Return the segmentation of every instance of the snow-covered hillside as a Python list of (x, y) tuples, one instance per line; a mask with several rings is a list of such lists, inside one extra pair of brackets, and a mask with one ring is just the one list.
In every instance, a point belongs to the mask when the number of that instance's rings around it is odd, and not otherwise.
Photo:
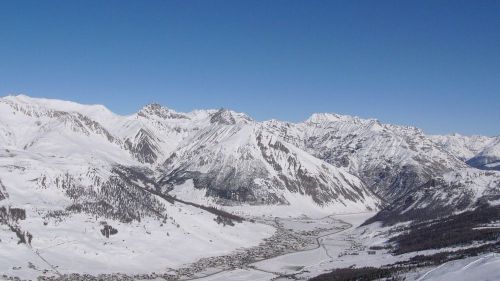
[(268, 131), (263, 125), (255, 123), (221, 125), (215, 124), (201, 130), (179, 148), (166, 164), (163, 183), (173, 185), (193, 178), (196, 188), (206, 190), (207, 194), (218, 198), (255, 204), (289, 204), (286, 198), (288, 193), (297, 193), (307, 196), (311, 196), (317, 203), (322, 205), (329, 204), (333, 207), (344, 208), (357, 204), (363, 204), (369, 209), (376, 209), (378, 201), (366, 187), (360, 179), (350, 174), (342, 168), (337, 168), (322, 160), (314, 157), (291, 144), (285, 142)]
[(0, 123), (4, 129), (5, 148), (36, 153), (44, 157), (76, 158), (90, 163), (94, 161), (107, 163), (110, 168), (115, 165), (132, 166), (143, 166), (157, 171), (156, 175), (166, 184), (164, 188), (172, 188), (183, 180), (194, 177), (196, 188), (207, 190), (207, 195), (231, 200), (255, 203), (288, 203), (284, 196), (289, 192), (310, 196), (320, 204), (336, 202), (339, 207), (345, 207), (350, 204), (363, 204), (369, 209), (377, 209), (378, 200), (365, 186), (361, 180), (340, 168), (335, 167), (274, 136), (263, 124), (254, 121), (246, 115), (223, 109), (179, 113), (156, 104), (146, 106), (137, 113), (130, 116), (115, 115), (102, 106), (85, 106), (69, 102), (30, 98), (25, 96), (10, 96), (0, 100)]
[(2, 148), (35, 153), (41, 157), (58, 157), (63, 161), (80, 161), (94, 165), (107, 165), (107, 173), (116, 165), (128, 167), (143, 167), (151, 171), (148, 177), (159, 183), (162, 192), (167, 192), (189, 180), (193, 180), (193, 186), (221, 204), (243, 203), (258, 204), (290, 204), (286, 198), (291, 193), (300, 194), (313, 199), (318, 204), (348, 211), (350, 207), (373, 210), (398, 198), (450, 172), (465, 171), (468, 166), (464, 161), (479, 163), (485, 168), (495, 169), (499, 143), (498, 138), (450, 136), (427, 136), (417, 128), (384, 124), (376, 120), (326, 113), (314, 114), (303, 123), (291, 123), (272, 120), (258, 123), (245, 114), (225, 109), (215, 110), (198, 110), (187, 113), (180, 113), (157, 104), (147, 105), (131, 116), (120, 116), (99, 105), (85, 105), (64, 101), (32, 98), (21, 95), (0, 98), (0, 126)]
[(500, 170), (500, 137), (474, 136), (462, 136), (458, 134), (452, 134), (454, 135), (442, 136), (431, 136), (431, 139), (434, 141), (444, 149), (455, 155), (470, 165), (481, 169), (492, 170)]
[[(0, 100), (0, 215), (1, 263), (0, 272), (31, 279), (42, 273), (47, 276), (76, 272), (97, 274), (120, 272), (133, 274), (169, 271), (202, 258), (227, 254), (241, 248), (256, 246), (275, 232), (273, 226), (241, 220), (216, 209), (218, 203), (205, 206), (190, 202), (196, 198), (176, 199), (168, 194), (170, 190), (181, 187), (193, 189), (187, 193), (203, 192), (205, 196), (221, 201), (257, 204), (291, 204), (302, 201), (333, 212), (349, 212), (355, 210), (377, 210), (379, 201), (358, 178), (264, 132), (262, 125), (245, 115), (227, 110), (201, 110), (188, 113), (179, 113), (155, 104), (146, 106), (137, 113), (129, 116), (116, 115), (102, 106), (89, 106), (63, 101), (31, 98), (26, 96), (8, 96)], [(184, 185), (182, 180), (195, 180), (196, 185)], [(140, 260), (157, 261), (146, 266)]]
[[(315, 114), (301, 124), (272, 120), (259, 123), (247, 115), (226, 109), (196, 110), (185, 114), (156, 104), (147, 105), (131, 116), (121, 116), (100, 105), (83, 105), (66, 101), (32, 98), (21, 95), (0, 98), (0, 244), (0, 258), (9, 262), (0, 263), (0, 272), (32, 279), (39, 275), (54, 276), (73, 272), (97, 274), (118, 272), (129, 273), (172, 272), (185, 265), (204, 258), (229, 254), (239, 249), (254, 247), (268, 255), (262, 245), (284, 234), (268, 223), (254, 223), (255, 217), (272, 216), (334, 214), (374, 211), (390, 206), (375, 218), (385, 220), (390, 216), (409, 221), (426, 209), (430, 216), (473, 208), (478, 202), (499, 200), (500, 172), (479, 170), (468, 165), (493, 170), (498, 166), (500, 142), (498, 138), (445, 136), (427, 136), (417, 128), (384, 124), (376, 120), (333, 114)], [(155, 260), (146, 266), (140, 260)], [(230, 213), (236, 210), (245, 217)]]
[(337, 167), (341, 167), (362, 179), (364, 183), (386, 203), (390, 203), (402, 195), (421, 186), (432, 179), (438, 178), (448, 172), (467, 169), (468, 165), (457, 156), (438, 145), (418, 128), (385, 124), (373, 119), (363, 119), (356, 117), (326, 113), (312, 115), (307, 121), (297, 124), (275, 121), (264, 122), (277, 135), (303, 149), (316, 157), (325, 161)]
[(492, 253), (456, 261), (448, 262), (435, 268), (422, 272), (415, 276), (409, 276), (407, 280), (428, 281), (459, 281), (478, 280), (491, 281), (500, 279), (500, 271), (498, 270), (500, 267), (500, 255), (496, 253)]

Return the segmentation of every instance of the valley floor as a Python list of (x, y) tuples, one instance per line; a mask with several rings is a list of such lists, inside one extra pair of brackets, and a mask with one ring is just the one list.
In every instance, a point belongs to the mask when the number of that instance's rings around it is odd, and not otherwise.
[(354, 259), (337, 258), (350, 256), (363, 259), (364, 255), (364, 246), (354, 239), (350, 234), (358, 226), (374, 213), (359, 213), (354, 214), (333, 215), (317, 219), (302, 218), (286, 219), (282, 218), (277, 220), (285, 229), (291, 229), (299, 235), (312, 235), (314, 241), (312, 245), (306, 249), (299, 250), (294, 252), (281, 255), (249, 264), (243, 269), (238, 269), (225, 271), (197, 279), (202, 281), (243, 280), (306, 280), (332, 268), (332, 263), (338, 264), (339, 260), (342, 264), (346, 259), (355, 262)]
[[(327, 261), (332, 247), (337, 251), (353, 243), (347, 239), (336, 246), (329, 240), (330, 236), (344, 232), (353, 227), (353, 220), (358, 224), (371, 214), (360, 214), (358, 219), (353, 215), (349, 223), (332, 216), (313, 218), (303, 216), (296, 218), (260, 217), (255, 219), (254, 223), (246, 222), (247, 226), (236, 225), (238, 233), (248, 233), (239, 241), (235, 241), (234, 245), (239, 243), (242, 247), (222, 255), (210, 252), (210, 246), (203, 251), (205, 256), (195, 262), (182, 265), (182, 261), (196, 258), (190, 251), (191, 246), (183, 244), (182, 240), (176, 240), (175, 247), (171, 240), (161, 239), (161, 226), (154, 227), (143, 221), (148, 228), (148, 241), (153, 240), (157, 241), (156, 250), (151, 248), (149, 253), (140, 248), (146, 245), (146, 241), (135, 241), (133, 236), (141, 234), (142, 230), (131, 228), (119, 233), (120, 239), (107, 240), (91, 233), (93, 223), (83, 218), (74, 217), (69, 221), (73, 221), (72, 225), (66, 225), (67, 237), (51, 237), (52, 227), (48, 226), (38, 229), (37, 234), (46, 237), (32, 246), (18, 245), (7, 228), (0, 231), (2, 242), (0, 270), (0, 279), (11, 280), (17, 278), (31, 280), (41, 276), (48, 279), (82, 279), (100, 276), (99, 278), (144, 279), (195, 280), (193, 279), (210, 280), (219, 278), (237, 280), (236, 275), (241, 280), (264, 280), (305, 271), (309, 267), (313, 268)], [(263, 242), (254, 246), (245, 241), (257, 241), (257, 239)], [(267, 233), (274, 228), (274, 234), (266, 238)], [(162, 246), (160, 241), (168, 242), (168, 247)], [(88, 233), (78, 232), (83, 227)], [(134, 275), (134, 271), (147, 273)], [(245, 236), (254, 236), (254, 240), (251, 240)], [(35, 222), (26, 221), (26, 226)], [(92, 243), (91, 240), (99, 240), (99, 243)], [(219, 252), (229, 251), (219, 248)], [(306, 265), (300, 260), (308, 260)], [(82, 273), (70, 275), (74, 271)], [(118, 225), (119, 230), (125, 228)], [(231, 249), (229, 244), (225, 249)], [(123, 274), (113, 274), (109, 271)]]
[[(372, 213), (358, 213), (354, 214), (333, 215), (317, 219), (298, 218), (292, 219), (279, 219), (281, 226), (287, 229), (292, 229), (296, 233), (303, 233), (312, 227), (319, 231), (314, 233), (315, 245), (309, 248), (258, 261), (236, 269), (210, 273), (203, 278), (203, 274), (193, 278), (187, 278), (183, 280), (219, 281), (230, 280), (258, 280), (262, 281), (289, 280), (308, 280), (321, 274), (331, 272), (334, 268), (371, 267), (379, 267), (405, 261), (418, 255), (430, 255), (444, 251), (461, 249), (466, 247), (445, 248), (438, 250), (429, 250), (410, 253), (395, 256), (384, 250), (372, 250), (369, 246), (378, 244), (387, 237), (382, 228), (372, 227), (360, 229), (356, 228), (372, 215)], [(496, 252), (449, 262), (437, 266), (419, 268), (397, 275), (405, 280), (419, 281), (430, 280), (451, 280), (455, 281), (464, 280), (500, 280), (500, 256)], [(322, 229), (321, 224), (327, 224), (335, 228)]]
[[(369, 248), (388, 238), (383, 232), (383, 228), (372, 226), (365, 228), (357, 228), (374, 213), (339, 214), (324, 216), (319, 213), (291, 217), (277, 210), (278, 217), (272, 217), (268, 214), (253, 218), (255, 226), (247, 229), (265, 231), (269, 228), (275, 228), (274, 235), (267, 237), (263, 233), (260, 244), (237, 249), (221, 255), (214, 255), (207, 252), (204, 257), (195, 262), (172, 267), (164, 272), (153, 273), (147, 270), (153, 262), (157, 268), (163, 267), (169, 259), (174, 260), (177, 255), (179, 260), (188, 260), (189, 254), (170, 245), (171, 251), (158, 255), (163, 256), (163, 260), (152, 259), (146, 253), (142, 253), (144, 260), (135, 267), (143, 266), (142, 270), (145, 274), (133, 275), (133, 268), (125, 268), (139, 259), (128, 259), (125, 252), (123, 256), (107, 257), (94, 262), (104, 264), (111, 260), (118, 272), (120, 266), (124, 266), (123, 274), (109, 274), (101, 275), (97, 272), (89, 275), (77, 274), (66, 274), (64, 268), (79, 266), (83, 271), (88, 264), (74, 265), (79, 260), (57, 260), (47, 250), (51, 248), (55, 249), (64, 245), (52, 240), (51, 247), (37, 248), (22, 247), (24, 252), (17, 255), (9, 255), (9, 251), (19, 251), (20, 247), (4, 248), (0, 253), (2, 257), (0, 280), (14, 280), (16, 276), (22, 279), (34, 279), (38, 275), (43, 275), (50, 279), (61, 280), (196, 280), (204, 281), (243, 280), (306, 280), (337, 268), (364, 267), (369, 266), (378, 267), (403, 261), (420, 254), (432, 254), (439, 251), (430, 250), (393, 256), (385, 250), (373, 250)], [(455, 278), (466, 276), (484, 276), (490, 278), (485, 280), (499, 280), (498, 268), (500, 259), (496, 253), (483, 256), (450, 262), (437, 267), (421, 268), (406, 274), (407, 280), (473, 280)], [(67, 252), (84, 247), (71, 240), (60, 256), (68, 256)], [(11, 267), (10, 263), (18, 264), (25, 263), (31, 261), (27, 265)], [(64, 273), (59, 276), (52, 271)], [(20, 260), (16, 261), (15, 256), (19, 256)], [(49, 257), (50, 262), (43, 257)]]

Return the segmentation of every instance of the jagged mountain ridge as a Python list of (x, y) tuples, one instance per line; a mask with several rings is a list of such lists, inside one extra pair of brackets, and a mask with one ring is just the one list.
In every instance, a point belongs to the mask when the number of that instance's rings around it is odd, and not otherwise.
[(313, 157), (296, 147), (280, 140), (269, 132), (260, 124), (250, 123), (234, 124), (224, 126), (210, 126), (200, 131), (176, 152), (164, 166), (165, 170), (164, 183), (177, 183), (192, 179), (196, 187), (202, 189), (207, 189), (207, 193), (219, 198), (235, 201), (258, 203), (284, 204), (288, 203), (284, 191), (309, 195), (319, 204), (324, 204), (332, 201), (345, 205), (346, 201), (357, 202), (366, 202), (370, 207), (375, 207), (377, 200), (370, 199), (371, 193), (360, 180), (341, 169), (336, 168), (321, 160)]
[[(224, 109), (194, 111), (190, 113), (179, 113), (155, 104), (146, 106), (137, 113), (129, 116), (119, 116), (100, 106), (85, 106), (68, 102), (29, 98), (25, 96), (9, 96), (0, 100), (0, 110), (4, 113), (0, 121), (4, 130), (6, 148), (29, 151), (45, 157), (62, 157), (69, 160), (73, 157), (89, 160), (89, 167), (95, 162), (105, 162), (109, 173), (114, 165), (144, 167), (155, 171), (161, 183), (168, 183), (163, 191), (172, 187), (172, 182), (178, 183), (190, 179), (195, 180), (197, 188), (206, 190), (207, 195), (218, 199), (256, 204), (289, 204), (284, 193), (296, 193), (313, 198), (317, 204), (336, 204), (344, 209), (353, 204), (376, 210), (379, 201), (365, 186), (362, 181), (346, 172), (310, 155), (290, 144), (283, 144), (264, 129), (262, 124), (243, 114)], [(210, 169), (193, 164), (209, 160), (217, 164)], [(223, 151), (224, 144), (232, 143), (232, 150)], [(22, 130), (13, 130), (11, 126), (23, 123)], [(285, 161), (287, 166), (279, 166), (278, 161)], [(237, 138), (247, 138), (243, 142)], [(152, 172), (147, 177), (155, 177)]]
[[(226, 109), (193, 111), (188, 113), (180, 113), (154, 103), (129, 116), (120, 116), (99, 105), (88, 106), (64, 101), (31, 98), (26, 96), (8, 96), (0, 99), (0, 255), (11, 260), (2, 269), (17, 277), (16, 266), (34, 261), (33, 270), (44, 269), (47, 274), (82, 272), (91, 266), (94, 273), (110, 273), (165, 272), (165, 267), (178, 268), (210, 255), (227, 254), (243, 247), (253, 247), (275, 234), (276, 229), (268, 225), (242, 219), (238, 214), (256, 218), (266, 215), (273, 218), (277, 210), (281, 216), (351, 213), (382, 210), (368, 222), (381, 221), (388, 224), (411, 220), (430, 219), (476, 208), (500, 200), (500, 172), (480, 170), (469, 166), (466, 158), (416, 128), (384, 124), (376, 120), (333, 114), (314, 114), (305, 122), (293, 123), (274, 120), (258, 122), (246, 115)], [(471, 150), (471, 159), (489, 150), (464, 141)], [(145, 270), (137, 260), (155, 260)], [(115, 264), (115, 257), (126, 257)]]
[(276, 121), (270, 121), (270, 126), (283, 138), (289, 140), (318, 158), (338, 167), (344, 167), (350, 172), (358, 176), (376, 193), (386, 201), (390, 202), (400, 194), (424, 183), (432, 178), (453, 170), (464, 169), (467, 165), (452, 154), (438, 146), (419, 129), (412, 127), (383, 124), (377, 120), (331, 114), (314, 114), (306, 122), (295, 124)]
[[(431, 180), (436, 180), (453, 171), (464, 171), (469, 167), (464, 161), (468, 154), (458, 153), (442, 143), (446, 137), (427, 136), (417, 128), (384, 124), (376, 120), (333, 114), (315, 114), (303, 123), (292, 123), (273, 120), (258, 122), (246, 115), (225, 109), (215, 110), (200, 110), (187, 113), (180, 113), (156, 104), (147, 105), (137, 113), (129, 116), (119, 116), (100, 106), (89, 106), (54, 100), (36, 99), (24, 96), (10, 96), (1, 99), (0, 139), (6, 148), (30, 151), (46, 157), (80, 157), (91, 163), (106, 163), (108, 174), (114, 165), (130, 167), (145, 167), (151, 171), (147, 176), (158, 182), (163, 193), (192, 179), (195, 188), (205, 191), (206, 196), (218, 199), (219, 203), (288, 204), (287, 193), (297, 193), (311, 198), (319, 205), (333, 205), (345, 208), (354, 204), (369, 209), (396, 202), (405, 194), (414, 192)], [(469, 140), (461, 142), (472, 147), (466, 152), (481, 157), (487, 146), (475, 148)]]

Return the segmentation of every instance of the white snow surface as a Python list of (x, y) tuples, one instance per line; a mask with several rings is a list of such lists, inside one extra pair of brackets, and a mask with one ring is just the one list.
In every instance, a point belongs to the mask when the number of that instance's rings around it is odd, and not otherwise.
[(483, 136), (464, 136), (457, 134), (442, 136), (431, 136), (429, 137), (444, 149), (464, 160), (478, 159), (485, 159), (480, 162), (484, 162), (485, 166), (490, 168), (494, 168), (500, 165), (500, 136), (493, 137)]
[[(0, 238), (0, 273), (34, 280), (44, 269), (50, 274), (75, 272), (95, 274), (120, 272), (134, 274), (166, 271), (194, 262), (200, 258), (228, 254), (240, 248), (256, 246), (276, 231), (269, 225), (243, 222), (231, 227), (217, 223), (213, 214), (195, 207), (179, 203), (169, 203), (156, 197), (169, 218), (165, 221), (147, 217), (127, 223), (83, 212), (64, 214), (60, 219), (47, 217), (49, 214), (64, 213), (66, 208), (74, 203), (67, 193), (66, 180), (70, 176), (83, 191), (100, 193), (105, 183), (114, 177), (113, 168), (117, 165), (155, 169), (175, 153), (179, 154), (203, 143), (208, 146), (207, 150), (216, 152), (221, 161), (232, 159), (235, 154), (252, 155), (275, 178), (275, 170), (267, 165), (256, 145), (257, 132), (262, 131), (259, 124), (243, 114), (225, 110), (205, 110), (181, 113), (156, 105), (147, 106), (131, 116), (120, 116), (99, 105), (84, 105), (64, 101), (32, 98), (23, 95), (0, 98), (0, 190), (8, 197), (0, 201), (0, 207), (24, 209), (27, 219), (9, 223), (34, 236), (31, 245), (18, 244), (16, 234), (6, 225), (1, 225)], [(292, 156), (304, 166), (298, 169), (286, 168), (282, 173), (292, 179), (299, 171), (312, 176), (322, 176), (325, 184), (330, 188), (324, 192), (343, 194), (359, 188), (360, 201), (337, 197), (321, 207), (300, 190), (294, 191), (275, 189), (274, 193), (287, 199), (290, 205), (281, 207), (287, 215), (293, 210), (301, 214), (309, 212), (300, 208), (307, 204), (312, 212), (344, 212), (377, 208), (378, 201), (363, 185), (359, 178), (318, 159), (291, 145), (285, 144), (286, 148), (294, 152), (288, 155), (278, 153), (272, 156), (280, 161)], [(211, 199), (203, 195), (202, 190), (193, 187), (192, 181), (188, 181), (171, 192), (189, 202), (201, 202), (211, 206)], [(131, 150), (131, 146), (150, 147), (157, 157), (151, 162), (145, 163)], [(118, 233), (107, 238), (101, 234), (102, 220), (117, 229)], [(280, 141), (268, 135), (266, 141), (275, 143)], [(242, 205), (233, 211), (253, 209)], [(201, 171), (210, 167), (192, 166)], [(197, 158), (191, 158), (187, 163), (194, 163)], [(281, 162), (284, 168), (287, 162)]]
[[(62, 212), (75, 201), (68, 196), (65, 178), (71, 177), (82, 190), (99, 193), (106, 182), (115, 179), (113, 168), (117, 166), (134, 167), (154, 171), (157, 180), (174, 172), (201, 174), (214, 174), (214, 183), (223, 183), (228, 174), (251, 186), (257, 201), (271, 198), (277, 201), (267, 205), (243, 202), (221, 206), (215, 196), (208, 196), (208, 188), (196, 186), (195, 177), (173, 184), (169, 194), (185, 201), (222, 208), (227, 211), (247, 217), (292, 218), (303, 216), (318, 219), (331, 215), (345, 216), (353, 225), (361, 223), (361, 218), (348, 214), (378, 211), (381, 201), (370, 188), (371, 184), (360, 179), (361, 170), (388, 166), (396, 161), (400, 167), (424, 163), (439, 163), (448, 182), (468, 183), (465, 187), (478, 197), (498, 189), (499, 172), (485, 172), (467, 167), (461, 160), (478, 155), (500, 155), (498, 140), (486, 137), (470, 139), (459, 137), (427, 137), (417, 128), (383, 124), (376, 120), (333, 114), (315, 114), (304, 122), (296, 124), (272, 120), (259, 123), (244, 114), (226, 110), (197, 110), (184, 114), (155, 104), (145, 106), (136, 114), (121, 116), (100, 105), (83, 105), (78, 103), (19, 95), (0, 98), (0, 194), (7, 194), (6, 198), (0, 197), (0, 207), (25, 209), (27, 218), (14, 224), (34, 235), (31, 245), (18, 244), (16, 235), (6, 224), (0, 224), (0, 273), (34, 280), (43, 271), (65, 273), (136, 273), (164, 272), (196, 261), (200, 258), (227, 254), (239, 249), (257, 245), (276, 231), (266, 224), (243, 222), (231, 227), (218, 224), (214, 214), (186, 204), (168, 202), (155, 197), (168, 216), (166, 222), (148, 216), (128, 223), (85, 213), (71, 213), (59, 219), (47, 218), (47, 214)], [(267, 269), (287, 271), (287, 266), (307, 257), (312, 269), (328, 259), (327, 250), (318, 247), (317, 252), (283, 256), (259, 265)], [(241, 270), (212, 276), (210, 280), (266, 280), (270, 275), (261, 271)], [(334, 166), (327, 158), (332, 150), (343, 153), (338, 157), (345, 157), (345, 166)], [(100, 232), (104, 220), (119, 231), (107, 239)], [(337, 254), (343, 249), (336, 244), (346, 236), (336, 236), (326, 248)], [(393, 262), (361, 255), (375, 265)], [(137, 183), (142, 188), (147, 188), (147, 183)], [(433, 170), (425, 165), (421, 170)]]
[[(484, 255), (458, 260), (448, 262), (430, 270), (428, 270), (416, 276), (413, 280), (422, 281), (467, 281), (471, 280), (492, 281), (500, 280), (500, 254), (496, 253), (492, 253)], [(406, 280), (412, 280), (411, 278)]]

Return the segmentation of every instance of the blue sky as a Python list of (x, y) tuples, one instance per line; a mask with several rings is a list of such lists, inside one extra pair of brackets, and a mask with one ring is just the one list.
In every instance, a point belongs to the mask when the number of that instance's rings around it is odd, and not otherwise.
[(248, 113), (258, 120), (273, 118), (292, 121), (304, 121), (312, 112), (331, 112), (377, 118), (385, 122), (418, 126), (428, 133), (450, 133), (500, 135), (500, 1), (292, 1), (273, 0), (269, 1), (76, 1), (0, 1), (0, 95), (23, 93), (28, 95), (102, 104), (121, 114), (133, 113), (146, 103), (157, 102), (180, 111), (188, 111), (195, 108), (227, 108)]

